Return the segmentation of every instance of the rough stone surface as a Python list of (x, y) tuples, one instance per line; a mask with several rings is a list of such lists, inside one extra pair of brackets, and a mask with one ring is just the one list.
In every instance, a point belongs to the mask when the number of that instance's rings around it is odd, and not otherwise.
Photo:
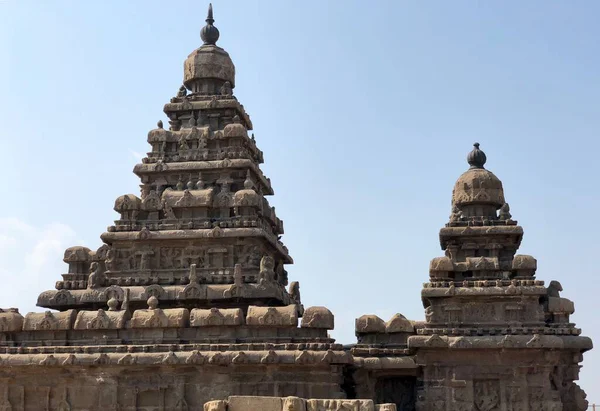
[(257, 146), (249, 116), (234, 94), (235, 68), (227, 52), (215, 44), (219, 38), (211, 7), (201, 34), (204, 43), (184, 62), (184, 83), (165, 107), (169, 128), (161, 121), (146, 136), (151, 150), (133, 172), (141, 179), (141, 193), (118, 196), (113, 207), (120, 216), (101, 236), (103, 244), (95, 250), (81, 246), (69, 247), (63, 256), (68, 268), (54, 288), (39, 295), (38, 306), (56, 310), (22, 315), (14, 308), (0, 309), (0, 410), (39, 411), (193, 411), (260, 410), (353, 411), (585, 411), (585, 394), (576, 383), (583, 355), (593, 344), (569, 319), (575, 308), (573, 302), (561, 296), (561, 283), (536, 280), (537, 261), (531, 256), (517, 254), (524, 232), (513, 218), (499, 178), (484, 168), (487, 157), (477, 143), (467, 159), (470, 167), (454, 185), (450, 220), (438, 235), (444, 255), (431, 260), (428, 279), (421, 291), (425, 320), (412, 321), (398, 313), (386, 321), (372, 314), (355, 319), (357, 344), (342, 347), (327, 335), (334, 326), (334, 316), (326, 307), (303, 308), (298, 281), (289, 282), (285, 266), (294, 262), (282, 241), (283, 224), (266, 198), (274, 194), (270, 180), (260, 171), (263, 154)]
[(219, 400), (207, 402), (204, 406), (204, 411), (330, 411), (344, 410), (365, 411), (396, 411), (395, 404), (376, 404), (371, 400), (349, 399), (310, 399), (306, 400), (298, 397), (272, 397), (250, 396), (230, 396), (227, 401)]

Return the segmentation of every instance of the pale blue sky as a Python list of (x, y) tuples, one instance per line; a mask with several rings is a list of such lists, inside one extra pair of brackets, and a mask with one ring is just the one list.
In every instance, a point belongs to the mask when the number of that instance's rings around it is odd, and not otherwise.
[[(598, 325), (599, 183), (598, 161), (600, 118), (600, 50), (599, 1), (575, 1), (220, 1), (213, 1), (220, 45), (230, 53), (237, 68), (236, 94), (253, 119), (257, 141), (265, 156), (264, 172), (271, 178), (276, 194), (271, 200), (285, 224), (284, 240), (297, 263), (288, 268), (291, 280), (300, 280), (304, 305), (326, 305), (337, 315), (334, 336), (344, 343), (353, 342), (354, 317), (372, 312), (387, 320), (397, 311), (412, 319), (424, 318), (419, 289), (428, 278), (428, 260), (441, 254), (437, 232), (448, 220), (453, 182), (467, 168), (465, 157), (476, 140), (489, 157), (487, 167), (503, 180), (513, 216), (525, 227), (521, 251), (538, 258), (538, 279), (561, 281), (565, 297), (575, 300), (577, 311), (573, 318), (585, 333), (600, 342)], [(139, 153), (147, 152), (146, 135), (159, 119), (166, 120), (161, 109), (182, 83), (182, 60), (201, 43), (199, 36), (208, 3), (193, 1), (66, 1), (0, 0), (0, 130), (5, 193), (0, 205), (0, 277), (6, 284), (0, 291), (0, 305), (33, 310), (37, 293), (52, 287), (66, 267), (61, 260), (64, 247), (81, 243), (95, 249), (100, 245), (99, 236), (116, 217), (113, 200), (122, 193), (139, 193), (138, 180), (131, 172)], [(581, 380), (590, 400), (600, 402), (593, 389), (600, 383), (600, 353), (586, 353)]]

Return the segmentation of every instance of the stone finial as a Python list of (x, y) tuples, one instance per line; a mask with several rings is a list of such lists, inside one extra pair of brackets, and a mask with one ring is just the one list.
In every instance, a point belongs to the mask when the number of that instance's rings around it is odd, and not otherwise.
[(247, 189), (252, 189), (254, 185), (251, 178), (251, 174), (249, 169), (248, 169), (246, 174), (246, 178), (244, 182), (244, 188)]
[(205, 189), (204, 188), (204, 183), (203, 179), (202, 174), (203, 173), (199, 172), (198, 180), (196, 183), (196, 189), (201, 190)]
[(476, 142), (473, 144), (474, 148), (467, 156), (467, 160), (471, 168), (479, 168), (483, 169), (487, 159), (485, 153), (479, 149), (480, 144)]
[(179, 179), (176, 185), (176, 190), (179, 191), (183, 191), (185, 186), (184, 185), (183, 180), (181, 174), (179, 178)]
[(212, 3), (209, 4), (207, 19), (205, 20), (207, 24), (201, 29), (200, 35), (205, 45), (215, 45), (218, 40), (220, 35), (219, 30), (212, 24), (214, 23)]
[(150, 310), (155, 310), (158, 306), (158, 300), (155, 296), (151, 296), (147, 301), (147, 304)]
[(159, 129), (163, 129), (164, 126), (162, 120), (160, 120), (157, 122), (157, 126)]
[(109, 308), (109, 311), (117, 311), (118, 306), (119, 304), (117, 299), (113, 297), (108, 300), (107, 304)]

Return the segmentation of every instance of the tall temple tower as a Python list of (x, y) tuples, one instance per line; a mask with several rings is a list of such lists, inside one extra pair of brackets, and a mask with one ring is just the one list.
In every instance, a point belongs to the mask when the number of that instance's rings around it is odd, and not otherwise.
[[(247, 131), (252, 129), (250, 118), (233, 93), (235, 85), (235, 67), (227, 52), (218, 46), (219, 32), (214, 25), (212, 6), (200, 35), (204, 44), (189, 55), (184, 64), (184, 83), (177, 94), (164, 108), (170, 124), (168, 131), (161, 122), (147, 135), (151, 150), (133, 172), (141, 178), (141, 195), (127, 194), (116, 199), (114, 208), (121, 216), (101, 237), (105, 244), (95, 252), (79, 247), (67, 250), (64, 261), (70, 264), (69, 272), (55, 285), (58, 289), (40, 294), (38, 305), (63, 311), (70, 308), (99, 309), (114, 295), (120, 301), (127, 292), (130, 309), (145, 307), (149, 296), (155, 296), (164, 308), (176, 307), (197, 308), (201, 307), (240, 308), (246, 313), (249, 305), (297, 306), (297, 314), (302, 314), (297, 283), (292, 283), (289, 294), (285, 289), (289, 282), (283, 265), (293, 263), (287, 249), (280, 240), (284, 226), (265, 197), (274, 193), (269, 180), (258, 167), (263, 161), (263, 154)], [(93, 266), (93, 276), (88, 275)]]
[(352, 363), (352, 356), (327, 335), (333, 327), (334, 317), (326, 307), (303, 308), (297, 281), (289, 284), (285, 265), (293, 262), (282, 242), (283, 224), (266, 198), (274, 191), (259, 167), (264, 157), (254, 138), (250, 118), (235, 96), (235, 67), (227, 52), (216, 44), (219, 38), (211, 5), (201, 36), (203, 44), (185, 59), (183, 86), (164, 108), (170, 126), (167, 130), (161, 120), (148, 134), (149, 153), (133, 170), (141, 181), (141, 195), (125, 194), (116, 199), (114, 207), (120, 218), (100, 237), (104, 243), (96, 252), (81, 246), (67, 248), (63, 259), (70, 267), (53, 289), (40, 293), (38, 306), (56, 310), (22, 315), (15, 309), (0, 310), (0, 410), (77, 410), (178, 411), (201, 410), (207, 401), (224, 399), (231, 395), (295, 396), (306, 398), (336, 399), (346, 397), (342, 389), (344, 366)]

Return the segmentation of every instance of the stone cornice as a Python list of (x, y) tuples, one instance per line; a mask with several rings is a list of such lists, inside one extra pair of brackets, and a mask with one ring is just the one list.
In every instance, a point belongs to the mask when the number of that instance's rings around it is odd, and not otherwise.
[(140, 177), (151, 174), (179, 173), (188, 174), (192, 172), (196, 172), (202, 170), (223, 170), (236, 168), (241, 169), (246, 169), (250, 168), (259, 179), (264, 188), (264, 195), (273, 195), (274, 193), (270, 182), (264, 175), (260, 167), (251, 160), (247, 159), (225, 159), (223, 160), (195, 161), (160, 163), (142, 163), (138, 164), (134, 167), (133, 172)]

